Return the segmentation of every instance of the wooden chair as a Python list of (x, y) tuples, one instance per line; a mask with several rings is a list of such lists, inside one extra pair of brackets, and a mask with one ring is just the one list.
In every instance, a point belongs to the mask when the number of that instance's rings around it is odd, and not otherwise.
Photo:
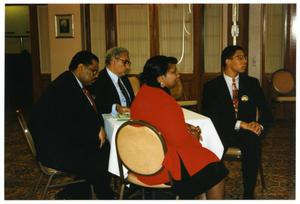
[(180, 78), (178, 78), (177, 82), (176, 80), (176, 85), (173, 89), (169, 90), (171, 91), (171, 95), (177, 100), (177, 102), (179, 105), (184, 107), (189, 106), (196, 106), (198, 105), (198, 101), (196, 100), (187, 100), (183, 90), (183, 86), (182, 82)]
[(273, 100), (277, 102), (294, 102), (296, 101), (296, 97), (289, 94), (293, 91), (294, 91), (295, 86), (295, 82), (294, 77), (291, 72), (288, 71), (283, 69), (279, 69), (272, 74), (271, 82), (273, 91)]
[[(124, 199), (124, 194), (125, 186), (128, 184), (133, 184), (141, 188), (142, 192), (143, 200), (145, 197), (144, 189), (149, 189), (171, 189), (173, 181), (171, 176), (169, 173), (170, 183), (171, 185), (162, 184), (154, 185), (148, 185), (139, 180), (135, 175), (141, 175), (148, 176), (155, 175), (163, 169), (162, 163), (164, 159), (166, 151), (166, 146), (163, 138), (158, 130), (154, 127), (148, 123), (143, 121), (129, 120), (122, 125), (118, 130), (116, 136), (116, 145), (119, 169), (121, 181), (120, 195), (119, 199)], [(123, 165), (128, 169), (128, 176), (125, 177)], [(180, 198), (177, 195), (176, 199)]]
[[(82, 179), (78, 180), (74, 180), (74, 179), (70, 181), (61, 183), (57, 183), (53, 184), (53, 180), (59, 177), (66, 176), (68, 177), (73, 176), (69, 174), (53, 168), (48, 167), (42, 164), (41, 162), (37, 161), (39, 167), (41, 171), (41, 174), (39, 178), (36, 182), (32, 191), (30, 195), (30, 199), (33, 199), (33, 194), (37, 192), (38, 188), (40, 185), (42, 177), (46, 176), (48, 179), (43, 191), (43, 193), (41, 197), (41, 199), (45, 199), (49, 188), (63, 187), (64, 186), (71, 184), (86, 182), (86, 180)], [(34, 142), (31, 134), (29, 130), (25, 119), (21, 111), (22, 110), (17, 109), (16, 112), (17, 117), (19, 124), (26, 139), (28, 145), (32, 154), (35, 159), (37, 154)], [(95, 195), (93, 190), (93, 186), (91, 184), (91, 187), (93, 198), (95, 198)]]
[(128, 78), (133, 89), (135, 95), (137, 95), (138, 92), (140, 88), (140, 83), (139, 79), (135, 76), (132, 76), (128, 77)]

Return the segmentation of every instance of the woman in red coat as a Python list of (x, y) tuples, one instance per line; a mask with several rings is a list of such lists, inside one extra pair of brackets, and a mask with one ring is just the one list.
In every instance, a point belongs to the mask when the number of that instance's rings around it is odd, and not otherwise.
[(167, 152), (163, 162), (164, 170), (155, 175), (151, 176), (137, 176), (139, 180), (147, 184), (159, 184), (169, 182), (168, 171), (170, 172), (174, 180), (174, 186), (173, 190), (180, 195), (181, 199), (192, 199), (205, 192), (208, 199), (220, 199), (224, 198), (224, 178), (229, 173), (223, 164), (213, 152), (203, 147), (197, 138), (191, 133), (190, 126), (185, 123), (184, 116), (181, 108), (170, 94), (169, 89), (174, 87), (179, 76), (176, 70), (176, 65), (170, 61), (173, 58), (164, 56), (156, 56), (149, 59), (146, 63), (140, 78), (143, 85), (139, 91), (131, 107), (131, 118), (137, 120), (143, 120), (155, 126), (162, 134), (166, 143), (167, 148)]

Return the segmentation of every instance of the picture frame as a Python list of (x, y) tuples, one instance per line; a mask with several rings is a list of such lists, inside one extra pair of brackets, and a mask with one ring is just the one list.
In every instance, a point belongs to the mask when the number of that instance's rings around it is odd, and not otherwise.
[(74, 27), (73, 14), (64, 14), (62, 15), (55, 15), (55, 28), (56, 38), (74, 38)]

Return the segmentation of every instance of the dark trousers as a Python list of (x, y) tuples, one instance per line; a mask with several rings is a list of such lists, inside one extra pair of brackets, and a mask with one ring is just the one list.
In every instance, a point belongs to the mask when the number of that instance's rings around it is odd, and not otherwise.
[(254, 192), (256, 184), (257, 177), (259, 165), (261, 161), (261, 137), (263, 136), (258, 136), (255, 134), (247, 130), (240, 130), (236, 136), (231, 140), (230, 144), (226, 145), (228, 148), (228, 146), (232, 146), (240, 148), (242, 152), (242, 171), (243, 179), (244, 195), (244, 199), (253, 199), (254, 197)]
[(81, 192), (79, 196), (75, 195), (71, 196), (79, 199), (83, 199), (90, 198), (91, 193), (90, 188), (90, 184), (92, 184), (96, 195), (98, 199), (107, 199), (105, 200), (113, 199), (114, 194), (110, 187), (111, 176), (108, 171), (108, 163), (109, 159), (110, 145), (108, 141), (106, 141), (99, 151), (88, 156), (85, 160), (76, 162), (77, 163), (72, 163), (72, 168), (67, 170), (66, 168), (65, 171), (72, 173), (76, 175), (80, 178), (86, 179), (88, 181), (84, 183), (77, 184), (75, 189), (73, 185), (66, 187), (72, 190), (66, 190), (72, 193), (74, 188), (76, 192)]

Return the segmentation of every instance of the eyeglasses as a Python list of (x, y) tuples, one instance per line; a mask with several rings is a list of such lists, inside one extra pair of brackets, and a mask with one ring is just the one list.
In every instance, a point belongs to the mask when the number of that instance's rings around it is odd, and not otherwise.
[(234, 56), (231, 58), (236, 58), (241, 61), (244, 60), (248, 61), (246, 60), (248, 60), (247, 56), (241, 55), (236, 55), (238, 56)]
[(86, 66), (91, 72), (94, 76), (98, 74), (99, 70), (97, 68), (96, 70), (91, 68), (90, 66)]
[(120, 58), (116, 58), (116, 59), (121, 60), (124, 66), (127, 65), (129, 65), (130, 67), (131, 63), (129, 60), (125, 60)]

